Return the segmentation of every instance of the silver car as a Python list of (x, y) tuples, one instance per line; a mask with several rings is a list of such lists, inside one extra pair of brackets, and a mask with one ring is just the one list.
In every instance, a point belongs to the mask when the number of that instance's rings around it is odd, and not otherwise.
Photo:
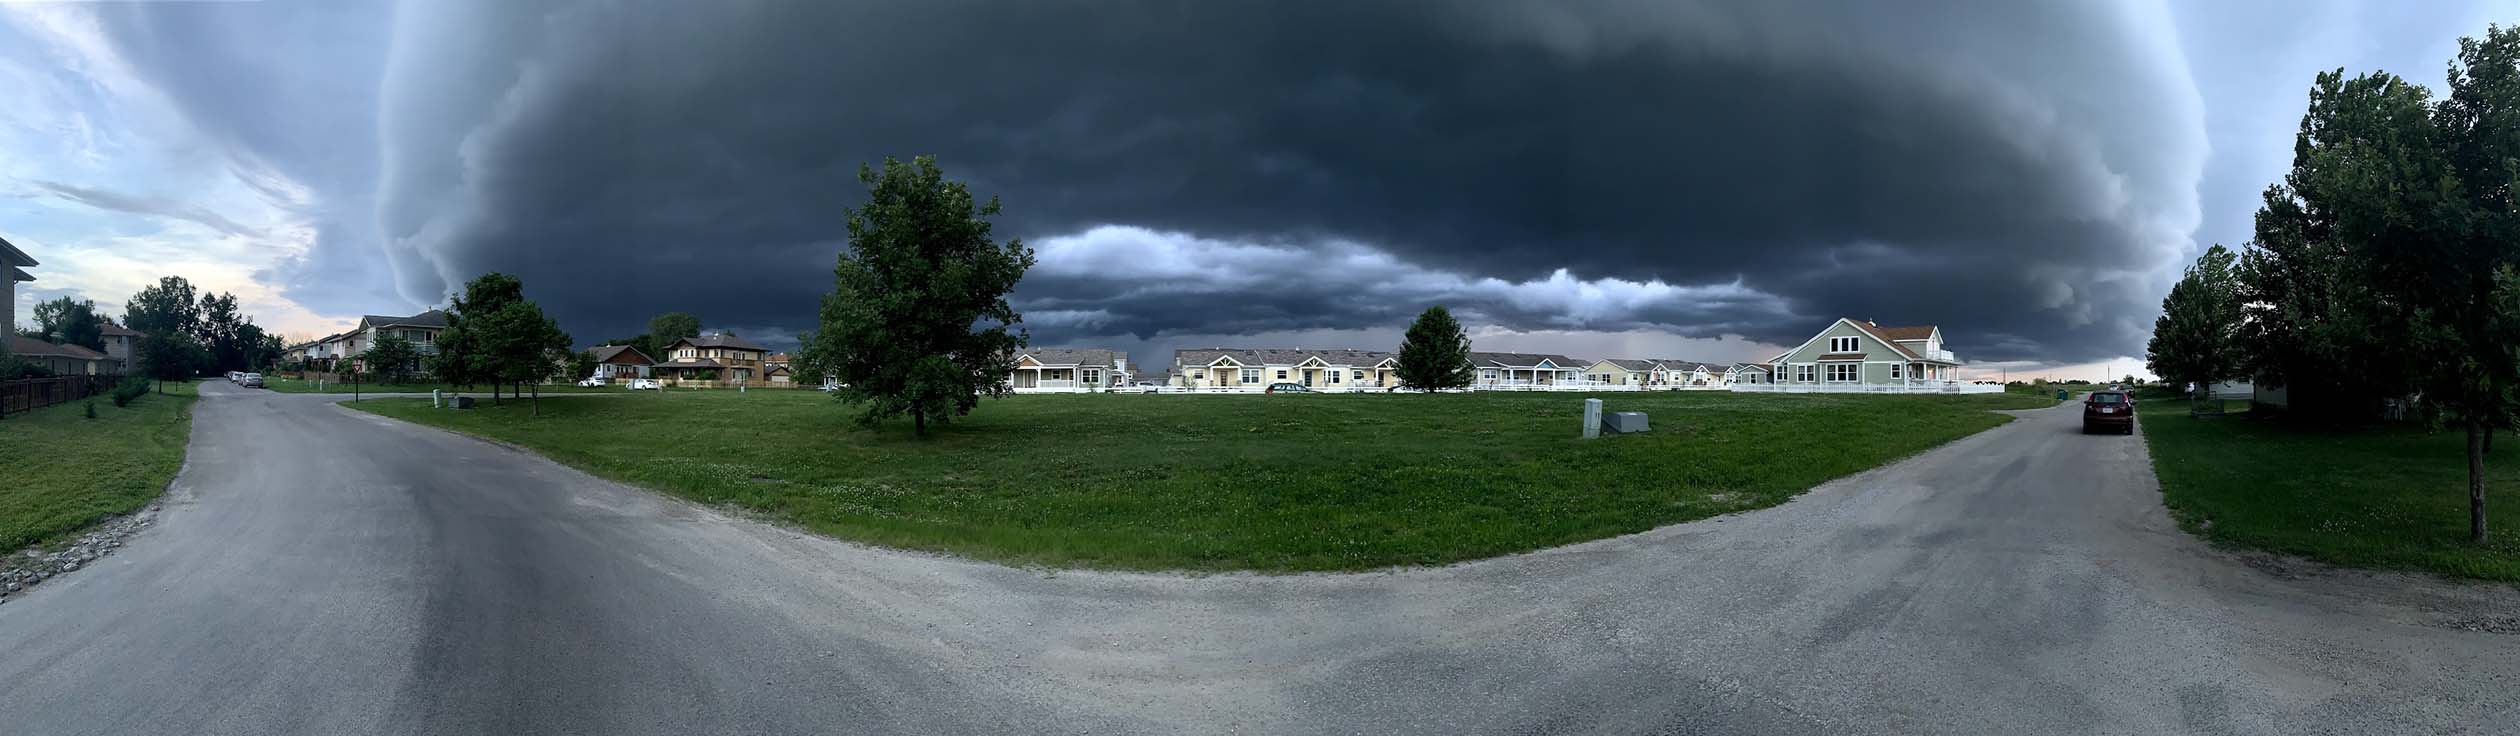
[(262, 375), (258, 373), (240, 373), (237, 382), (239, 385), (247, 388), (264, 388), (264, 380)]

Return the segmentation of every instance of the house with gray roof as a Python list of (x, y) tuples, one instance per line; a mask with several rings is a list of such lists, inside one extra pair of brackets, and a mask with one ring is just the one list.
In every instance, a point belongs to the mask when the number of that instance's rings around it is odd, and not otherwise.
[(1981, 386), (1960, 380), (1957, 371), (1964, 363), (1943, 346), (1943, 336), (1937, 326), (1886, 327), (1865, 319), (1839, 318), (1802, 344), (1765, 362), (1775, 380), (1763, 385), (1735, 384), (1735, 391), (1910, 393), (1914, 392), (1969, 393), (2001, 390), (2000, 386)]
[(601, 345), (588, 350), (595, 362), (592, 377), (609, 382), (615, 379), (648, 378), (656, 361), (651, 357), (629, 345)]
[(1018, 351), (1015, 367), (1008, 377), (1007, 385), (1017, 393), (1070, 393), (1104, 391), (1131, 383), (1132, 375), (1125, 352), (1103, 348), (1027, 348)]
[(1550, 354), (1470, 351), (1470, 360), (1477, 373), (1473, 383), (1473, 389), (1522, 388), (1557, 388), (1589, 385), (1583, 371), (1592, 363), (1563, 355)]
[(767, 348), (726, 332), (677, 339), (663, 347), (667, 360), (651, 367), (655, 374), (674, 378), (677, 385), (760, 385), (766, 376)]
[(1294, 383), (1319, 391), (1385, 390), (1398, 386), (1396, 353), (1354, 349), (1194, 348), (1177, 350), (1171, 374), (1172, 385), (1206, 391), (1261, 391), (1271, 384)]

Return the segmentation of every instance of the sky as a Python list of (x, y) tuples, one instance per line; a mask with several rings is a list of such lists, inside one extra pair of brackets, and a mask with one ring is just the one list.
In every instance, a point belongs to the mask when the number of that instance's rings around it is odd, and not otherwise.
[(2136, 373), (2161, 296), (2204, 246), (2247, 243), (2260, 192), (2283, 174), (2311, 79), (2321, 70), (2390, 71), (2437, 88), (2459, 38), (2520, 17), (2507, 2), (1769, 2), (1415, 3), (620, 2), (616, 0), (261, 1), (0, 5), (0, 202), (0, 235), (44, 262), (17, 292), (22, 324), (36, 302), (68, 294), (119, 315), (124, 299), (164, 274), (235, 295), (260, 325), (303, 340), (346, 328), (364, 314), (413, 314), (484, 271), (511, 272), (581, 345), (639, 334), (650, 315), (672, 310), (779, 348), (811, 328), (867, 164), (924, 154), (1004, 210), (994, 228), (1035, 248), (1039, 260), (1012, 296), (1034, 345), (1125, 349), (1143, 366), (1185, 347), (1394, 348), (1409, 318), (1432, 303), (1454, 309), (1480, 349), (1712, 361), (1763, 360), (1845, 315), (1886, 325), (1937, 324), (1973, 375), (2099, 377)]

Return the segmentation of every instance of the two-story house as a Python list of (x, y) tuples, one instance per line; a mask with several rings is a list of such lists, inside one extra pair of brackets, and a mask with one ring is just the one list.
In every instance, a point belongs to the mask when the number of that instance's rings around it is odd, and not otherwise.
[(328, 343), (334, 356), (355, 360), (359, 371), (374, 372), (377, 367), (368, 365), (358, 357), (373, 348), (378, 340), (391, 336), (398, 337), (411, 343), (417, 352), (424, 356), (436, 353), (436, 340), (449, 326), (448, 315), (442, 311), (433, 309), (415, 315), (401, 316), (365, 315), (353, 329), (338, 336)]
[(656, 361), (631, 345), (606, 345), (593, 348), (589, 351), (595, 360), (592, 378), (600, 379), (608, 382), (616, 379), (649, 378)]
[(139, 339), (146, 337), (145, 333), (127, 328), (107, 321), (99, 327), (111, 373), (128, 373), (134, 370), (137, 343)]
[(675, 340), (664, 347), (666, 361), (652, 367), (656, 375), (686, 381), (719, 381), (731, 386), (738, 383), (756, 385), (762, 383), (765, 374), (768, 349), (728, 333), (719, 333)]
[(1870, 321), (1840, 318), (1802, 344), (1767, 361), (1775, 380), (1764, 388), (1788, 391), (1902, 392), (1907, 391), (1964, 391), (1977, 390), (1958, 378), (1957, 371), (1964, 363), (1943, 346), (1942, 334), (1936, 326), (1884, 327)]

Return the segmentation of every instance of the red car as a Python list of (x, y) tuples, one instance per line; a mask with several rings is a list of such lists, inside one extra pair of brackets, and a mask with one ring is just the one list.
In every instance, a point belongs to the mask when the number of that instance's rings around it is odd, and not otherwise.
[(2108, 428), (2124, 434), (2131, 434), (2134, 428), (2136, 406), (2131, 395), (2123, 392), (2107, 391), (2095, 391), (2087, 395), (2084, 404), (2082, 423), (2083, 432), (2087, 434), (2099, 428)]

